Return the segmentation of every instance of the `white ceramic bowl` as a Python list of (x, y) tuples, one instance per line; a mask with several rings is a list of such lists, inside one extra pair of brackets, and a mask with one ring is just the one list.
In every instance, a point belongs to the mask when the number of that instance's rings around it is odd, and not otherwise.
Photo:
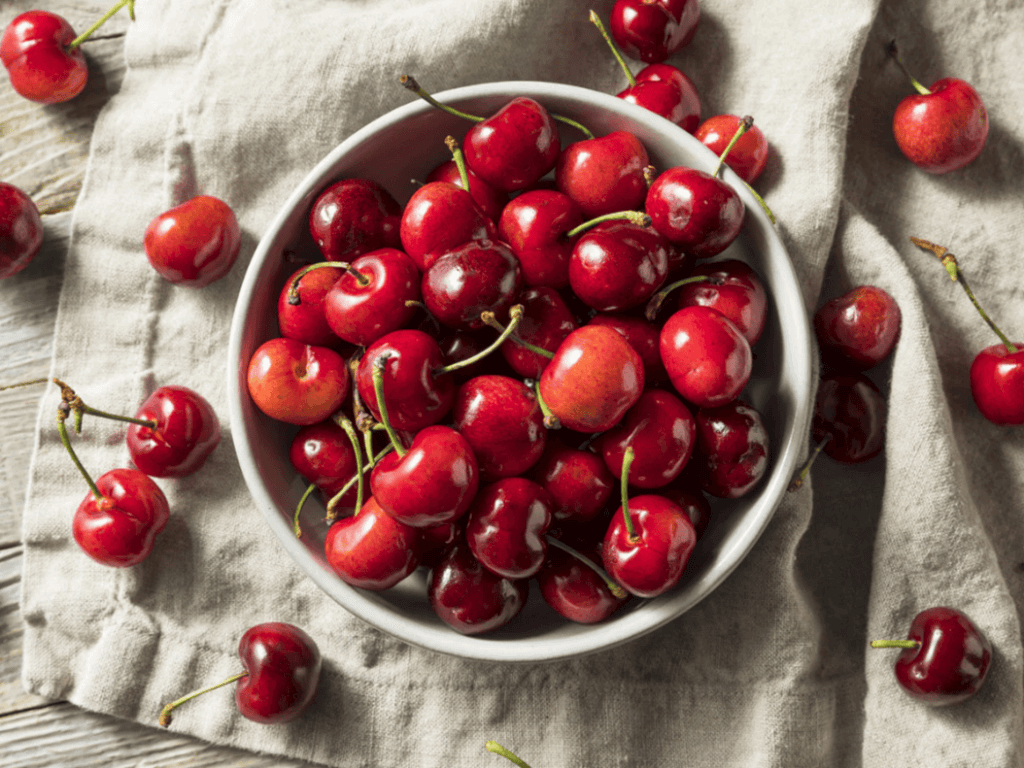
[[(237, 303), (230, 334), (228, 381), (233, 442), (253, 500), (282, 546), (308, 576), (349, 612), (402, 640), (427, 649), (468, 658), (512, 662), (564, 659), (616, 646), (672, 621), (711, 593), (748, 554), (776, 510), (797, 467), (801, 443), (807, 433), (811, 408), (811, 334), (797, 278), (780, 238), (761, 208), (732, 171), (725, 169), (723, 178), (735, 185), (748, 210), (740, 238), (722, 256), (744, 259), (760, 274), (771, 296), (768, 326), (757, 345), (753, 376), (742, 398), (761, 411), (772, 440), (769, 472), (748, 496), (734, 501), (714, 501), (712, 524), (698, 544), (679, 586), (654, 600), (635, 601), (603, 624), (581, 625), (564, 620), (545, 604), (534, 584), (524, 612), (506, 627), (485, 636), (462, 636), (436, 618), (426, 597), (424, 568), (391, 590), (375, 593), (352, 588), (336, 577), (324, 558), (324, 508), (312, 498), (303, 512), (303, 538), (294, 537), (290, 518), (306, 485), (289, 464), (288, 446), (296, 428), (270, 420), (257, 409), (246, 392), (246, 368), (253, 351), (264, 341), (277, 335), (276, 304), (280, 287), (295, 266), (282, 260), (283, 251), (311, 241), (306, 230), (310, 205), (321, 190), (342, 177), (365, 177), (379, 182), (403, 204), (431, 169), (451, 157), (442, 140), (450, 134), (461, 138), (469, 124), (411, 97), (410, 103), (377, 119), (345, 140), (317, 165), (291, 195), (265, 233), (248, 268)], [(691, 135), (662, 118), (613, 96), (578, 87), (543, 82), (502, 82), (458, 88), (436, 95), (441, 101), (475, 114), (491, 114), (517, 95), (530, 96), (553, 112), (579, 120), (598, 136), (622, 129), (638, 135), (658, 170), (682, 164), (712, 172), (718, 159)], [(563, 145), (583, 138), (576, 130), (563, 127)]]

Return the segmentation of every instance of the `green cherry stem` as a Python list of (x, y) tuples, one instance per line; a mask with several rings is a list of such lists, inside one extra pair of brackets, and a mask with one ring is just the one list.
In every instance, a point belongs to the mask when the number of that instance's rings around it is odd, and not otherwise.
[(400, 458), (407, 454), (407, 450), (402, 443), (390, 422), (384, 395), (383, 372), (387, 361), (391, 358), (390, 354), (384, 353), (373, 363), (372, 378), (378, 409), (380, 413), (380, 421), (384, 426), (389, 438)]
[(531, 768), (528, 764), (516, 755), (495, 741), (490, 740), (486, 742), (485, 747), (489, 752), (500, 755), (521, 768)]
[(543, 398), (540, 391), (540, 383), (538, 379), (534, 384), (534, 390), (543, 418), (543, 425), (549, 429), (558, 429), (562, 427), (559, 419), (550, 409), (546, 402)]
[(123, 7), (127, 6), (130, 19), (135, 22), (134, 5), (134, 0), (120, 0), (114, 6), (107, 11), (104, 15), (85, 31), (77, 37), (68, 45), (67, 50), (70, 51), (75, 49), (89, 38), (104, 24), (112, 17)]
[(356, 463), (357, 491), (355, 506), (356, 510), (361, 509), (364, 497), (364, 486), (363, 467), (364, 461), (363, 452), (360, 444), (359, 437), (353, 424), (340, 410), (331, 417), (346, 433), (349, 438), (354, 451)]
[[(465, 359), (450, 364), (434, 371), (434, 376), (438, 376), (471, 366), (486, 357), (501, 346), (514, 332), (523, 316), (524, 309), (522, 305), (516, 304), (509, 309), (510, 320), (508, 325), (491, 345), (477, 353)], [(481, 319), (486, 325), (490, 319), (497, 323), (494, 313), (490, 311), (481, 312)]]
[(193, 692), (186, 695), (166, 705), (162, 710), (159, 716), (158, 721), (159, 725), (165, 728), (171, 724), (172, 720), (172, 710), (196, 697), (228, 685), (239, 680), (244, 677), (248, 676), (249, 672), (243, 671), (223, 681)]
[[(530, 343), (524, 340), (517, 334), (513, 332), (506, 337), (514, 343), (519, 345), (534, 353), (550, 359), (554, 358), (554, 354), (548, 350)], [(507, 328), (498, 321), (492, 312), (486, 312), (481, 314), (481, 318), (484, 323), (503, 334), (507, 332)]]
[(566, 552), (589, 567), (600, 576), (615, 598), (624, 599), (627, 595), (626, 590), (612, 580), (608, 573), (595, 562), (569, 545), (547, 534), (545, 537), (549, 545)]
[(80, 472), (88, 485), (97, 501), (102, 500), (103, 496), (91, 476), (85, 468), (71, 445), (66, 423), (67, 417), (71, 412), (66, 403), (62, 402), (58, 407), (58, 413), (57, 417), (58, 431), (61, 441), (71, 458), (73, 462)]
[(469, 177), (464, 155), (458, 143), (454, 137), (450, 135), (445, 138), (445, 143), (451, 153), (460, 177), (463, 189), (468, 191), (470, 187)]
[(301, 497), (296, 507), (293, 518), (293, 532), (296, 538), (301, 538), (302, 532), (299, 521), (301, 512), (308, 498), (317, 487), (315, 484), (311, 483)]
[(753, 118), (749, 115), (743, 117), (735, 133), (719, 157), (718, 163), (711, 175), (717, 177), (725, 163), (727, 157), (729, 153), (742, 136), (747, 131), (753, 126)]
[(628, 82), (631, 87), (637, 85), (637, 81), (618, 48), (614, 43), (608, 32), (597, 13), (593, 10), (589, 11), (589, 20), (596, 26), (611, 50), (626, 76)]
[(564, 238), (570, 239), (583, 232), (605, 221), (621, 220), (625, 220), (642, 227), (646, 227), (651, 225), (651, 218), (646, 213), (638, 211), (620, 211), (602, 215), (581, 224), (565, 233)]
[(698, 275), (685, 278), (675, 282), (664, 288), (652, 296), (645, 309), (645, 317), (649, 322), (653, 322), (663, 303), (669, 294), (676, 289), (688, 284), (700, 282), (709, 282), (715, 285), (720, 285), (721, 281), (713, 279), (705, 275)]
[(800, 471), (792, 479), (787, 489), (788, 492), (795, 492), (802, 486), (806, 479), (814, 462), (825, 446), (832, 438), (832, 435), (827, 435), (823, 441), (817, 445)]
[(908, 640), (879, 640), (871, 641), (870, 647), (875, 648), (892, 648), (915, 649), (921, 645), (918, 641), (906, 639)]
[(621, 479), (621, 503), (626, 531), (630, 543), (637, 543), (640, 539), (633, 524), (629, 510), (628, 497), (628, 476), (631, 465), (634, 459), (634, 451), (632, 446), (628, 446), (625, 451), (623, 459)]
[(82, 418), (84, 414), (92, 415), (111, 420), (134, 424), (152, 429), (157, 429), (157, 422), (153, 420), (146, 420), (110, 413), (93, 408), (84, 403), (71, 387), (58, 379), (54, 378), (52, 382), (61, 388), (63, 401), (75, 417), (74, 425), (76, 434), (80, 434)]
[[(337, 507), (342, 499), (359, 480), (359, 475), (353, 475), (339, 491), (335, 496), (330, 499), (327, 506), (327, 515), (324, 520), (329, 524), (334, 522), (337, 518)], [(360, 474), (364, 474), (371, 469), (385, 455), (394, 450), (394, 446), (389, 443), (374, 457), (372, 462), (368, 462)]]
[(908, 79), (917, 92), (922, 95), (929, 95), (933, 92), (926, 87), (913, 77), (900, 58), (896, 41), (894, 38), (886, 47), (887, 54), (889, 55)]
[(300, 279), (313, 270), (325, 267), (333, 267), (342, 269), (352, 275), (360, 287), (364, 287), (370, 284), (371, 280), (354, 268), (348, 262), (328, 261), (324, 261), (308, 265), (301, 270), (292, 280), (289, 288), (287, 301), (289, 305), (297, 306), (301, 304), (301, 299), (298, 292)]
[(911, 242), (923, 249), (928, 250), (936, 255), (954, 282), (959, 282), (961, 286), (983, 319), (996, 334), (1009, 353), (1013, 354), (1017, 352), (1017, 348), (990, 318), (975, 297), (955, 256), (944, 247), (916, 237), (910, 237)]

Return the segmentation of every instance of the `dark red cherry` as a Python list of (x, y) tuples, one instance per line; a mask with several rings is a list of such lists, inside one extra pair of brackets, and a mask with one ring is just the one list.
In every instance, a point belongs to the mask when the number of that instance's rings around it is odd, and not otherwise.
[(352, 178), (341, 180), (331, 185), (318, 196), (311, 209), (309, 220), (310, 234), (327, 261), (348, 261), (357, 256), (384, 247), (400, 248), (399, 227), (403, 209), (390, 193), (378, 183), (367, 179)]
[(154, 422), (154, 427), (131, 424), (127, 427), (126, 442), (133, 462), (138, 469), (152, 477), (184, 477), (199, 470), (219, 443), (221, 432), (218, 419), (210, 403), (195, 391), (183, 386), (168, 385), (157, 388), (143, 403), (135, 415), (136, 419)]
[(710, 504), (699, 488), (692, 488), (685, 484), (660, 489), (659, 493), (679, 506), (687, 514), (694, 527), (698, 542), (708, 528), (712, 512)]
[(327, 562), (341, 579), (352, 586), (375, 591), (390, 589), (418, 568), (420, 543), (417, 530), (388, 515), (371, 497), (355, 515), (339, 519), (328, 530), (325, 541), (325, 554)]
[(678, 307), (682, 309), (687, 306), (700, 305), (714, 309), (727, 317), (737, 328), (752, 347), (758, 341), (766, 325), (768, 300), (766, 291), (761, 280), (750, 266), (736, 258), (702, 264), (696, 267), (690, 275), (707, 275), (711, 281), (690, 283), (681, 287), (678, 297)]
[(769, 462), (769, 438), (760, 414), (756, 409), (741, 401), (734, 401), (722, 406), (700, 409), (696, 415), (698, 454), (702, 463), (700, 467), (701, 487), (704, 492), (720, 498), (738, 498), (748, 493), (764, 475)]
[(508, 203), (502, 212), (498, 226), (500, 239), (508, 244), (520, 262), (524, 283), (529, 286), (544, 286), (562, 288), (568, 285), (568, 266), (573, 247), (578, 237), (568, 238), (567, 233), (584, 222), (582, 211), (570, 197), (556, 190), (534, 189), (523, 193)]
[[(315, 485), (329, 498), (339, 493), (349, 480), (355, 476), (357, 469), (355, 450), (349, 437), (341, 427), (331, 419), (319, 423), (302, 427), (293, 438), (289, 450), (289, 456), (292, 466), (309, 482)], [(339, 502), (341, 507), (353, 512), (357, 497), (357, 489), (354, 485)]]
[(554, 168), (560, 152), (560, 142), (556, 122), (542, 105), (527, 97), (516, 97), (490, 117), (469, 129), (462, 144), (467, 167), (494, 187), (506, 191), (522, 190), (529, 187)]
[(866, 285), (855, 288), (849, 292), (826, 303), (817, 310), (814, 317), (814, 326), (823, 362), (831, 366), (856, 370), (865, 370), (878, 364), (891, 353), (899, 337), (901, 325), (901, 312), (893, 297), (884, 290), (875, 286)]
[(536, 467), (533, 475), (539, 484), (547, 490), (555, 501), (554, 516), (555, 523), (586, 523), (596, 518), (605, 507), (617, 487), (615, 480), (602, 458), (593, 452), (572, 448), (558, 439), (550, 439), (544, 454)]
[(633, 134), (621, 130), (599, 137), (579, 141), (569, 145), (562, 153), (556, 167), (556, 181), (558, 189), (574, 201), (588, 219), (623, 210), (636, 210), (642, 208), (646, 197), (647, 185), (644, 172), (650, 161), (644, 145)]
[(524, 579), (535, 575), (543, 564), (547, 549), (547, 544), (544, 535), (552, 522), (554, 499), (537, 483), (522, 477), (507, 477), (481, 489), (470, 510), (466, 525), (466, 539), (472, 553), (482, 565), (497, 575), (512, 579)]
[(859, 463), (869, 460), (879, 454), (883, 448), (886, 417), (886, 403), (875, 384), (861, 373), (828, 373), (822, 376), (818, 387), (812, 424), (813, 439), (817, 444), (827, 439), (822, 450), (833, 459), (845, 463)]
[[(725, 160), (726, 164), (748, 184), (752, 184), (766, 167), (769, 151), (769, 145), (762, 131), (756, 125), (752, 125), (743, 133), (730, 150)], [(724, 114), (711, 117), (700, 124), (694, 135), (717, 156), (721, 156), (741, 125), (742, 118), (734, 115)]]
[(437, 320), (450, 328), (475, 329), (484, 326), (479, 314), (489, 310), (500, 317), (506, 314), (522, 287), (522, 275), (518, 261), (509, 247), (499, 241), (473, 240), (439, 256), (422, 277), (421, 290), (424, 304)]
[(732, 187), (715, 176), (696, 169), (679, 166), (663, 171), (655, 180), (648, 191), (645, 208), (654, 228), (671, 242), (684, 248), (697, 258), (709, 258), (719, 254), (735, 240), (741, 230), (745, 214), (745, 208), (737, 193)]
[[(552, 353), (577, 326), (573, 315), (558, 292), (549, 287), (534, 287), (524, 290), (516, 301), (524, 307), (523, 315), (516, 329), (516, 338)], [(500, 346), (502, 356), (520, 377), (538, 379), (551, 358), (529, 349), (512, 338)]]
[(700, 9), (698, 0), (617, 0), (610, 14), (610, 31), (616, 43), (628, 57), (646, 62), (661, 62), (686, 45), (692, 40), (700, 19)]
[(725, 404), (739, 396), (749, 380), (752, 369), (752, 354), (749, 345), (737, 327), (722, 314), (713, 309), (699, 305), (684, 308), (671, 315), (662, 328), (660, 339), (660, 354), (673, 386), (688, 401), (700, 407), (712, 407)]
[[(593, 624), (609, 618), (628, 600), (628, 596), (621, 598), (613, 595), (607, 583), (594, 569), (569, 553), (554, 547), (549, 547), (548, 557), (543, 567), (536, 576), (540, 593), (547, 604), (565, 618), (576, 623)], [(600, 563), (599, 547), (593, 547), (594, 551), (583, 553), (592, 560)]]
[(39, 211), (29, 196), (13, 185), (0, 182), (0, 279), (10, 277), (25, 268), (40, 251), (43, 241), (43, 225)]
[(518, 615), (527, 599), (529, 582), (525, 580), (512, 580), (497, 575), (485, 568), (473, 555), (465, 542), (457, 542), (431, 571), (428, 587), (428, 599), (437, 616), (449, 626), (465, 635), (475, 635), (492, 631), (506, 624)]
[(606, 221), (585, 232), (578, 240), (572, 254), (569, 267), (570, 286), (579, 298), (599, 312), (618, 312), (643, 304), (662, 286), (668, 274), (668, 243), (656, 231), (625, 221)]
[(308, 634), (295, 625), (279, 622), (268, 622), (251, 627), (243, 634), (239, 642), (238, 653), (247, 674), (239, 680), (235, 692), (235, 702), (240, 714), (253, 721), (266, 724), (288, 723), (305, 712), (313, 702), (317, 689), (322, 663), (320, 652), (316, 644)]

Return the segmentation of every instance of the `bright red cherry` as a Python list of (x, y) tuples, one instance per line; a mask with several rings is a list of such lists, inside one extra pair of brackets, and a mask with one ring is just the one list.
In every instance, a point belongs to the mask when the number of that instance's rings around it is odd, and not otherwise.
[(901, 312), (893, 297), (884, 290), (875, 286), (860, 286), (841, 296), (831, 300), (818, 309), (814, 316), (814, 326), (823, 363), (838, 368), (861, 370), (871, 368), (889, 356), (899, 338), (901, 326)]
[(0, 181), (0, 279), (10, 277), (25, 268), (38, 253), (43, 243), (43, 224), (38, 210), (31, 198), (15, 186)]
[(387, 514), (372, 496), (355, 515), (338, 520), (329, 528), (325, 541), (325, 556), (330, 566), (341, 579), (350, 585), (368, 590), (379, 591), (391, 588), (412, 573), (420, 563), (420, 541), (418, 531)]
[(735, 240), (741, 230), (745, 214), (744, 206), (735, 190), (715, 176), (693, 168), (678, 166), (666, 170), (655, 179), (648, 192), (645, 209), (652, 221), (652, 226), (672, 243), (683, 247), (697, 258), (709, 258), (719, 254)]
[[(475, 173), (467, 169), (467, 173), (469, 180), (469, 191), (480, 207), (493, 221), (497, 222), (508, 202), (508, 194), (501, 190), (495, 188), (485, 182)], [(453, 160), (449, 160), (433, 170), (426, 178), (427, 183), (438, 181), (451, 183), (459, 187), (463, 187), (461, 176), (457, 163)]]
[(650, 162), (644, 145), (633, 134), (620, 130), (603, 136), (575, 142), (564, 149), (556, 167), (556, 181), (559, 190), (573, 200), (588, 219), (623, 210), (635, 210), (643, 207), (648, 185), (643, 172)]
[(8, 71), (11, 84), (20, 95), (33, 101), (50, 104), (68, 101), (78, 95), (85, 87), (88, 76), (87, 62), (79, 46), (69, 50), (70, 43), (75, 40), (76, 35), (70, 24), (63, 18), (47, 11), (33, 10), (17, 16), (6, 28), (0, 40), (0, 60)]
[(340, 341), (327, 323), (324, 313), (323, 301), (327, 294), (344, 272), (340, 267), (322, 266), (307, 272), (305, 267), (300, 268), (290, 275), (283, 287), (278, 300), (278, 325), (282, 336), (315, 346), (336, 347)]
[(756, 409), (741, 401), (734, 401), (718, 407), (700, 409), (695, 417), (697, 432), (701, 487), (703, 491), (719, 498), (738, 498), (748, 493), (766, 472), (769, 459), (769, 438), (760, 414)]
[(475, 635), (492, 631), (506, 624), (518, 615), (527, 599), (529, 582), (525, 580), (513, 580), (498, 576), (483, 566), (473, 555), (464, 541), (454, 545), (431, 571), (428, 587), (428, 599), (437, 616), (458, 632), (467, 635)]
[(976, 355), (970, 369), (970, 382), (973, 399), (982, 415), (991, 422), (998, 425), (1024, 425), (1024, 343), (1018, 342), (1015, 346), (1016, 351), (1012, 352), (1003, 344), (995, 344), (984, 349)]
[(601, 325), (612, 328), (621, 334), (639, 354), (644, 364), (645, 376), (645, 383), (649, 385), (667, 382), (668, 376), (660, 357), (660, 327), (640, 317), (623, 314), (596, 314), (589, 320), (588, 325)]
[(644, 68), (632, 78), (636, 82), (617, 94), (619, 98), (642, 107), (663, 117), (692, 134), (699, 126), (702, 108), (699, 95), (692, 80), (677, 68), (667, 64), (656, 64)]
[(202, 194), (157, 216), (147, 227), (144, 238), (144, 249), (151, 264), (161, 276), (173, 283), (193, 288), (203, 287), (225, 276), (237, 259), (240, 250), (241, 236), (239, 225), (232, 208), (218, 198)]
[(870, 644), (876, 648), (903, 647), (895, 663), (895, 674), (898, 682), (911, 696), (931, 706), (944, 706), (961, 703), (975, 695), (981, 688), (990, 669), (992, 658), (992, 646), (985, 636), (965, 614), (955, 609), (943, 606), (928, 608), (917, 614), (911, 624), (906, 641), (874, 641)]
[(526, 189), (554, 168), (560, 152), (560, 141), (556, 123), (544, 107), (529, 97), (516, 97), (490, 117), (474, 125), (466, 134), (463, 148), (467, 167), (498, 190), (512, 191)]
[(134, 469), (115, 469), (102, 474), (95, 482), (99, 497), (90, 492), (79, 505), (73, 517), (72, 531), (74, 539), (82, 550), (93, 559), (102, 564), (115, 567), (128, 567), (141, 563), (152, 551), (156, 536), (163, 530), (169, 518), (169, 504), (159, 486), (144, 473)]
[(668, 274), (668, 243), (659, 233), (648, 227), (643, 227), (628, 221), (604, 221), (583, 234), (576, 242), (569, 265), (569, 279), (572, 290), (584, 303), (600, 312), (619, 312), (645, 303), (664, 282)]
[(325, 420), (341, 406), (349, 392), (350, 376), (344, 359), (331, 349), (308, 345), (291, 339), (275, 338), (263, 343), (254, 353), (248, 366), (247, 381), (249, 394), (259, 409), (272, 418), (288, 423), (300, 425), (312, 424)]
[(555, 523), (586, 523), (596, 518), (605, 507), (616, 487), (615, 480), (602, 458), (593, 452), (571, 448), (557, 439), (551, 439), (533, 475), (539, 484), (549, 492), (555, 501), (554, 516)]
[(662, 328), (660, 339), (660, 351), (662, 360), (674, 387), (686, 400), (700, 407), (712, 407), (725, 404), (737, 398), (748, 382), (752, 371), (752, 355), (749, 344), (735, 325), (722, 314), (711, 308), (697, 305), (684, 308), (671, 315)]
[(740, 260), (728, 259), (699, 265), (692, 271), (691, 276), (703, 275), (709, 277), (709, 281), (689, 283), (681, 287), (678, 297), (678, 308), (695, 305), (705, 306), (716, 310), (727, 317), (740, 331), (751, 347), (757, 342), (763, 332), (766, 323), (768, 302), (767, 293), (761, 280), (750, 266)]
[(544, 536), (551, 523), (555, 503), (551, 496), (537, 483), (522, 477), (507, 477), (481, 489), (469, 513), (466, 526), (466, 539), (471, 552), (483, 566), (497, 575), (511, 579), (524, 579), (535, 575), (543, 564), (547, 549), (547, 543)]
[(401, 244), (399, 233), (402, 208), (392, 195), (378, 183), (367, 179), (352, 178), (340, 180), (331, 185), (318, 196), (311, 209), (309, 220), (310, 234), (327, 261), (348, 261), (364, 253), (385, 247), (398, 248)]
[(686, 45), (692, 40), (700, 19), (700, 9), (698, 0), (617, 0), (610, 14), (610, 30), (615, 41), (627, 56), (646, 62), (661, 62)]
[(579, 206), (567, 195), (556, 190), (534, 189), (525, 192), (511, 200), (502, 211), (498, 226), (500, 238), (509, 245), (520, 262), (524, 283), (529, 286), (544, 286), (562, 288), (568, 285), (568, 266), (573, 247), (578, 237), (568, 238), (567, 233), (585, 222)]
[(886, 415), (886, 402), (874, 383), (859, 372), (823, 374), (818, 387), (812, 423), (812, 435), (816, 444), (827, 440), (821, 449), (834, 460), (846, 463), (858, 463), (870, 460), (881, 452), (884, 442)]
[(221, 432), (218, 419), (210, 403), (196, 392), (186, 387), (169, 385), (158, 388), (145, 400), (135, 415), (136, 419), (153, 422), (155, 426), (128, 425), (126, 441), (133, 462), (138, 469), (152, 477), (184, 477), (199, 470), (220, 441)]
[[(762, 131), (755, 125), (748, 128), (735, 143), (726, 158), (725, 163), (747, 183), (752, 184), (763, 171), (767, 163), (769, 152), (769, 145)], [(717, 156), (721, 156), (736, 133), (742, 122), (742, 118), (734, 115), (724, 114), (711, 117), (700, 124), (694, 135)]]
[(400, 233), (402, 249), (414, 261), (421, 272), (426, 272), (438, 257), (472, 240), (497, 240), (497, 228), (491, 217), (479, 206), (470, 193), (458, 186), (447, 182), (429, 182), (415, 191), (406, 205), (401, 217)]

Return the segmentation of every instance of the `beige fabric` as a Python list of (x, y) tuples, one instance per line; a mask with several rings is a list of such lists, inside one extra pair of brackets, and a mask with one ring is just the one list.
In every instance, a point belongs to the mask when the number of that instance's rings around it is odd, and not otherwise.
[[(886, 455), (857, 468), (819, 459), (808, 486), (787, 498), (750, 557), (713, 595), (675, 623), (620, 650), (560, 664), (509, 667), (463, 662), (415, 650), (368, 628), (323, 596), (285, 557), (251, 505), (234, 457), (229, 430), (206, 468), (188, 481), (162, 481), (174, 514), (152, 557), (133, 570), (106, 570), (83, 557), (69, 536), (69, 520), (84, 491), (51, 426), (57, 392), (44, 398), (24, 527), (25, 684), (30, 691), (151, 724), (165, 700), (237, 671), (236, 640), (252, 623), (274, 619), (296, 622), (317, 638), (327, 658), (316, 709), (290, 726), (263, 727), (239, 717), (229, 696), (207, 696), (180, 710), (173, 728), (218, 742), (341, 766), (475, 766), (489, 764), (482, 744), (493, 737), (537, 766), (1011, 766), (1024, 764), (1021, 613), (1024, 596), (1024, 430), (993, 428), (974, 409), (965, 374), (974, 352), (995, 340), (933, 258), (908, 245), (909, 234), (941, 241), (956, 251), (985, 305), (1009, 332), (1024, 335), (1018, 255), (1024, 150), (1018, 54), (1024, 39), (1024, 6), (1008, 1), (976, 5), (943, 0), (719, 2), (706, 2), (694, 43), (673, 59), (698, 85), (706, 114), (752, 113), (775, 150), (758, 187), (772, 205), (803, 283), (809, 309), (857, 284), (873, 282), (892, 292), (903, 309), (903, 336), (892, 362), (871, 374), (891, 396)], [(555, 80), (617, 93), (623, 80), (587, 17), (586, 4), (548, 0), (146, 0), (126, 38), (127, 76), (97, 123), (87, 177), (76, 210), (57, 327), (54, 372), (109, 410), (132, 411), (154, 385), (178, 382), (201, 391), (226, 419), (225, 354), (230, 315), (247, 260), (272, 215), (314, 163), (359, 126), (411, 98), (396, 82), (407, 71), (433, 91), (486, 80)], [(913, 703), (894, 683), (890, 653), (866, 650), (872, 636), (902, 636), (915, 612), (934, 603), (958, 606), (974, 618), (996, 646), (991, 680), (970, 704), (940, 712)], [(884, 43), (896, 36), (908, 64), (926, 83), (950, 73), (975, 83), (992, 113), (990, 144), (974, 166), (945, 177), (927, 176), (902, 159), (891, 137), (891, 112), (910, 86), (884, 55)], [(227, 278), (201, 291), (178, 289), (157, 278), (141, 252), (141, 235), (152, 216), (198, 192), (218, 195), (234, 206), (244, 230), (242, 258)], [(85, 464), (97, 471), (129, 462), (119, 431), (88, 421), (79, 448)], [(594, 4), (606, 19), (611, 0)]]

